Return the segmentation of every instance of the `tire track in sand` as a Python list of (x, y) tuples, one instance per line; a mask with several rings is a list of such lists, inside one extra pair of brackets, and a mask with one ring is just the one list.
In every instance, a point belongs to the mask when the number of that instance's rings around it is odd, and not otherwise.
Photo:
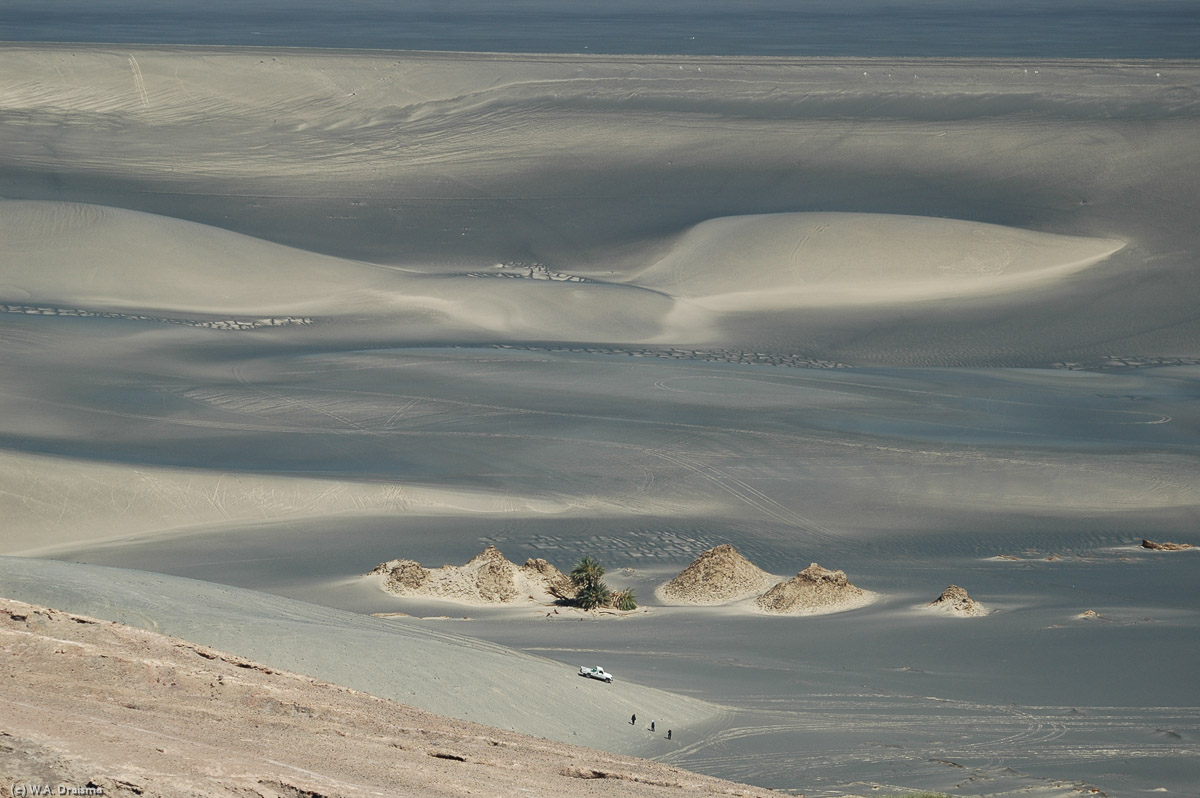
[(136, 89), (138, 93), (141, 104), (143, 108), (149, 108), (148, 94), (146, 90), (143, 75), (136, 59), (131, 53), (128, 57), (129, 63), (133, 76)]

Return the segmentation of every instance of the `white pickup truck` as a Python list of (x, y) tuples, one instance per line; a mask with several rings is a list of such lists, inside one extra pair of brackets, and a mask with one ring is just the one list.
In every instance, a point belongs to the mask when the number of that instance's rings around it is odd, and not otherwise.
[(580, 666), (579, 671), (579, 675), (604, 681), (611, 684), (614, 678), (612, 674), (607, 672), (601, 666), (596, 666), (589, 668), (586, 666)]

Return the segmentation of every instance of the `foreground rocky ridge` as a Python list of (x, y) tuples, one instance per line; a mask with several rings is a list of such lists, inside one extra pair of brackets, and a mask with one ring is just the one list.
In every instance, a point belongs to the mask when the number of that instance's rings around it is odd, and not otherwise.
[(488, 790), (493, 794), (608, 796), (721, 795), (768, 797), (778, 793), (703, 776), (647, 760), (618, 756), (443, 717), (174, 638), (12, 600), (0, 599), (0, 747), (1, 795), (10, 795), (14, 784), (49, 784), (119, 796), (223, 795), (248, 797), (393, 795), (455, 796)]

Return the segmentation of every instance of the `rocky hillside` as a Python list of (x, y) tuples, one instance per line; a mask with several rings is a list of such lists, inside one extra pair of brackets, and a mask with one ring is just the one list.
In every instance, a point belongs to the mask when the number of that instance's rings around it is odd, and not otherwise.
[(495, 546), (490, 545), (463, 566), (447, 565), (429, 570), (414, 560), (397, 559), (378, 564), (368, 575), (384, 575), (383, 588), (392, 594), (446, 599), (472, 604), (513, 603), (532, 599), (540, 601), (573, 596), (573, 587), (569, 579), (553, 565), (543, 559), (529, 559), (522, 567), (511, 563)]
[(666, 603), (701, 605), (721, 604), (757, 595), (774, 584), (777, 578), (759, 568), (738, 552), (732, 545), (722, 544), (701, 554), (677, 576), (657, 591), (658, 597)]
[(666, 764), (602, 752), (451, 719), (181, 640), (118, 624), (0, 598), (0, 775), (0, 796), (12, 796), (15, 786), (40, 785), (108, 796), (237, 796), (241, 798), (321, 798), (367, 796), (557, 795), (638, 798), (679, 795), (768, 797), (779, 793), (694, 774)]

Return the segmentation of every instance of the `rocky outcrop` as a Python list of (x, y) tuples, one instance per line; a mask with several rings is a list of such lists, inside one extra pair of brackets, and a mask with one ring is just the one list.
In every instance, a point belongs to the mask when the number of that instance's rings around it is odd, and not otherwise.
[(847, 610), (862, 606), (874, 600), (875, 595), (850, 583), (844, 571), (824, 569), (815, 562), (789, 580), (780, 582), (758, 598), (754, 603), (761, 611), (776, 614), (814, 614)]
[(401, 559), (387, 561), (375, 567), (369, 574), (384, 576), (383, 588), (394, 595), (439, 598), (474, 604), (503, 604), (533, 599), (567, 598), (574, 594), (570, 581), (561, 571), (545, 560), (531, 559), (521, 566), (514, 565), (494, 546), (490, 545), (463, 566), (447, 566), (428, 570), (413, 560)]
[[(530, 736), (442, 716), (204, 646), (115, 623), (0, 598), (0, 705), (5, 707), (0, 743), (0, 795), (31, 793), (121, 796), (209, 796), (213, 798), (356, 796), (543, 795), (715, 798), (780, 798), (781, 793), (690, 773), (672, 765), (584, 748), (548, 739), (542, 713), (528, 703), (520, 703), (520, 724), (538, 733)], [(468, 685), (454, 691), (462, 714), (475, 715), (482, 705), (510, 706), (507, 692)], [(572, 722), (579, 739), (600, 739), (604, 727), (594, 711)], [(680, 696), (651, 699), (704, 718)], [(431, 658), (425, 665), (428, 680), (452, 678), (438, 669), (448, 664)], [(571, 686), (544, 685), (569, 702)], [(619, 714), (635, 696), (604, 698), (619, 705)], [(521, 672), (524, 663), (514, 652), (508, 667)], [(462, 644), (461, 657), (479, 656), (477, 649)]]
[(1141, 545), (1144, 548), (1159, 551), (1179, 551), (1197, 548), (1194, 545), (1185, 543), (1159, 542), (1154, 542), (1143, 538)]
[(521, 568), (529, 573), (530, 578), (537, 579), (532, 575), (537, 574), (545, 583), (547, 591), (557, 599), (569, 600), (575, 597), (576, 589), (569, 577), (564, 574), (557, 568), (546, 560), (539, 558), (529, 558)]
[(385, 589), (396, 594), (402, 594), (419, 589), (428, 579), (430, 572), (415, 561), (403, 559), (398, 559), (382, 563), (369, 573), (374, 574), (382, 574), (386, 575), (385, 584)]
[(726, 603), (756, 595), (774, 583), (777, 578), (759, 568), (743, 556), (731, 545), (723, 544), (702, 553), (677, 576), (657, 591), (658, 597), (665, 602), (677, 604), (710, 605)]
[(985, 607), (970, 597), (965, 589), (956, 585), (949, 585), (939, 597), (925, 606), (956, 617), (980, 617), (990, 613)]

